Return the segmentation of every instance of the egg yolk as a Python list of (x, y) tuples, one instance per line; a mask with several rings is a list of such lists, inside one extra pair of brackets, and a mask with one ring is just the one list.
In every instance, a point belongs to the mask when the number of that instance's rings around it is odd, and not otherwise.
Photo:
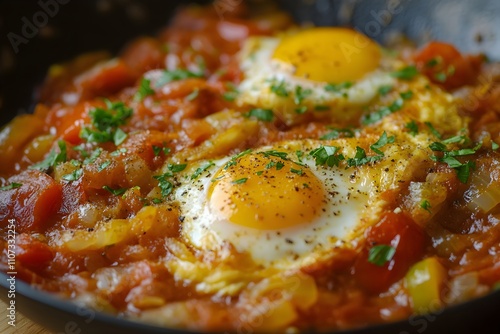
[(219, 217), (238, 225), (263, 230), (273, 230), (291, 227), (313, 221), (322, 211), (325, 201), (325, 192), (319, 179), (306, 167), (301, 166), (291, 161), (259, 153), (251, 153), (221, 168), (216, 174), (209, 190), (210, 202), (210, 210)]
[(377, 44), (365, 36), (351, 29), (330, 27), (332, 28), (315, 28), (303, 31), (283, 39), (275, 50), (273, 58), (277, 60), (285, 62), (294, 66), (296, 70), (295, 75), (312, 80), (333, 83), (339, 83), (359, 80), (366, 74), (376, 69), (379, 65), (381, 54)]

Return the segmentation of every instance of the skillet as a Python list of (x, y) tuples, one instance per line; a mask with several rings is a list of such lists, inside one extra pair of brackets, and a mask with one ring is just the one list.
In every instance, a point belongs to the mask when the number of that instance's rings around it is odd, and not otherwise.
[[(141, 34), (153, 34), (159, 28), (165, 25), (177, 5), (185, 2), (148, 0), (142, 1), (124, 0), (60, 1), (58, 11), (33, 37), (27, 38), (28, 42), (19, 44), (17, 54), (8, 38), (10, 32), (22, 35), (23, 17), (30, 17), (42, 9), (37, 1), (25, 1), (5, 0), (0, 2), (0, 110), (0, 124), (4, 124), (18, 114), (31, 111), (36, 92), (36, 87), (44, 77), (46, 70), (51, 64), (66, 60), (84, 52), (103, 48), (115, 53), (128, 41)], [(429, 0), (299, 0), (291, 1), (279, 0), (280, 5), (292, 14), (298, 22), (313, 22), (318, 25), (344, 25), (351, 26), (383, 44), (404, 35), (419, 45), (431, 39), (437, 39), (453, 43), (465, 52), (483, 52), (491, 59), (500, 60), (500, 22), (496, 18), (500, 12), (500, 2), (493, 0), (460, 1), (454, 0), (433, 1)], [(37, 290), (18, 280), (16, 284), (16, 308), (29, 318), (58, 333), (180, 333), (180, 330), (171, 330), (137, 323), (82, 308)], [(452, 307), (438, 313), (426, 315), (395, 323), (350, 331), (341, 333), (500, 333), (500, 325), (496, 318), (500, 309), (500, 292), (495, 292), (485, 297)], [(1, 292), (0, 298), (7, 300), (8, 277), (1, 272), (0, 277)]]

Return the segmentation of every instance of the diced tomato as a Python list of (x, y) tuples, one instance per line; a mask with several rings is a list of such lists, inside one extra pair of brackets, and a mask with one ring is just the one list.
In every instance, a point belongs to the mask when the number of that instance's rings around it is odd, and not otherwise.
[(139, 75), (148, 70), (162, 67), (162, 65), (164, 54), (160, 43), (155, 39), (147, 37), (143, 37), (136, 40), (127, 46), (121, 56), (125, 64), (135, 73)]
[(42, 230), (46, 225), (49, 218), (58, 211), (61, 205), (62, 197), (62, 192), (61, 185), (54, 181), (51, 177), (44, 173), (34, 170), (27, 170), (8, 179), (8, 184), (15, 183), (21, 184), (21, 187), (8, 190), (0, 191), (0, 226), (6, 226), (9, 219), (15, 219), (17, 232), (38, 231)]
[(454, 89), (469, 84), (473, 84), (476, 80), (481, 66), (484, 61), (484, 56), (480, 55), (471, 55), (463, 56), (456, 48), (449, 44), (440, 42), (432, 42), (415, 55), (415, 60), (420, 71), (424, 73), (429, 79), (435, 83), (440, 84), (447, 89)]
[(80, 101), (92, 98), (111, 95), (126, 87), (134, 84), (136, 80), (136, 76), (130, 69), (125, 62), (119, 59), (114, 59), (95, 66), (89, 70), (83, 73), (75, 79), (74, 83), (80, 96)]
[[(165, 156), (163, 148), (168, 149), (168, 143), (172, 140), (172, 136), (170, 134), (158, 131), (150, 130), (152, 131), (143, 131), (131, 133), (126, 140), (120, 147), (127, 149), (127, 155), (136, 154), (145, 161), (151, 170), (153, 170), (160, 167), (164, 160)], [(155, 149), (152, 147), (155, 146)]]
[[(422, 256), (424, 252), (425, 240), (424, 232), (417, 226), (415, 222), (405, 214), (389, 212), (383, 216), (380, 222), (367, 230), (366, 237), (366, 243), (361, 253), (354, 264), (354, 275), (358, 284), (368, 292), (375, 294), (385, 291), (394, 283), (403, 277), (412, 264), (418, 261)], [(385, 245), (395, 247), (395, 253), (391, 260), (381, 266), (368, 262), (369, 250), (376, 245)]]
[(66, 215), (74, 212), (79, 205), (85, 202), (87, 198), (85, 194), (81, 179), (73, 182), (67, 182), (63, 184), (62, 189), (62, 203), (59, 210), (59, 213)]
[(26, 267), (30, 269), (37, 270), (42, 270), (53, 257), (53, 253), (50, 247), (46, 243), (36, 239), (30, 235), (25, 233), (22, 233), (16, 237), (16, 260)]

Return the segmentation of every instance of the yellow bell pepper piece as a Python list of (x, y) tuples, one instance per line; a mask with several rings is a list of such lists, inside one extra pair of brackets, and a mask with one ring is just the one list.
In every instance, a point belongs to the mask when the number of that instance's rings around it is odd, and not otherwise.
[(417, 314), (423, 314), (435, 311), (442, 307), (441, 292), (441, 288), (444, 282), (447, 277), (447, 273), (445, 269), (435, 257), (430, 257), (417, 263), (411, 267), (405, 277), (405, 284), (409, 292), (414, 312)]

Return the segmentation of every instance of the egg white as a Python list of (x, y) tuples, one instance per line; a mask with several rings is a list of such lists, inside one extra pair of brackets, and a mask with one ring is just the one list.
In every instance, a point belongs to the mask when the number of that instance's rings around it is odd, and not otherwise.
[[(230, 158), (224, 158), (213, 161), (213, 165), (193, 181), (191, 177), (195, 170), (206, 165), (207, 160), (192, 165), (179, 180), (181, 184), (174, 192), (174, 197), (178, 202), (183, 219), (182, 234), (188, 243), (204, 251), (217, 250), (225, 243), (231, 243), (237, 251), (249, 253), (256, 264), (266, 267), (285, 268), (298, 268), (308, 263), (312, 263), (319, 253), (327, 251), (335, 247), (354, 247), (353, 239), (356, 226), (363, 220), (361, 216), (368, 201), (368, 187), (351, 183), (349, 178), (350, 173), (342, 168), (317, 166), (311, 157), (305, 155), (301, 161), (307, 166), (307, 170), (320, 180), (326, 193), (326, 204), (320, 215), (312, 222), (289, 228), (265, 231), (237, 225), (219, 217), (210, 210), (209, 199), (209, 189), (215, 174)], [(275, 147), (260, 148), (257, 152), (272, 149), (287, 152), (291, 158), (298, 147), (305, 152), (318, 147), (319, 143), (312, 141), (302, 142), (291, 142)]]
[[(247, 40), (244, 47), (240, 53), (240, 67), (245, 77), (238, 87), (239, 95), (237, 102), (240, 106), (249, 105), (272, 109), (288, 124), (293, 124), (300, 120), (300, 113), (295, 112), (297, 108), (304, 106), (323, 117), (328, 116), (342, 119), (349, 115), (350, 109), (359, 107), (367, 104), (377, 96), (379, 88), (383, 86), (394, 85), (397, 80), (389, 74), (396, 62), (387, 58), (382, 60), (380, 68), (365, 75), (362, 79), (352, 83), (350, 87), (336, 91), (331, 91), (324, 89), (328, 82), (319, 82), (295, 76), (295, 70), (293, 65), (274, 59), (273, 54), (280, 42), (280, 37), (255, 37)], [(297, 87), (303, 90), (309, 90), (312, 92), (304, 97), (299, 106), (294, 100)], [(286, 97), (278, 95), (271, 91), (271, 86), (282, 84), (288, 93)], [(330, 111), (317, 110), (318, 106), (329, 107)]]

